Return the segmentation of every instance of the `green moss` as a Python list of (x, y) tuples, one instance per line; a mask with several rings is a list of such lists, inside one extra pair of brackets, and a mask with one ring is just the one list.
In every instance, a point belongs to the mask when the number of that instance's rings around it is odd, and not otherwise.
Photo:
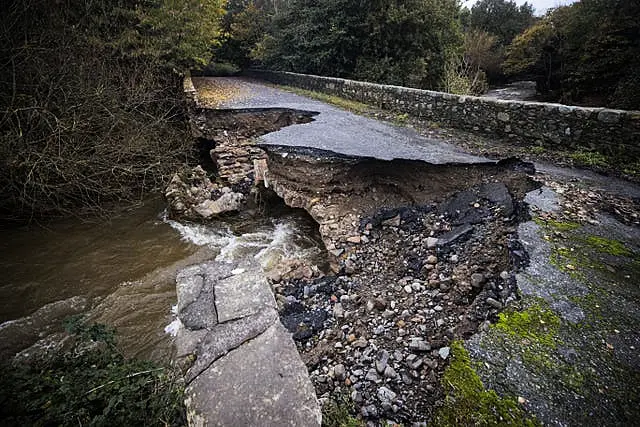
[(570, 158), (580, 164), (593, 167), (597, 167), (606, 168), (610, 167), (610, 159), (606, 156), (602, 154), (597, 152), (585, 151), (577, 151), (570, 154)]
[(515, 400), (498, 396), (494, 390), (486, 390), (480, 378), (472, 366), (469, 355), (460, 341), (454, 341), (451, 345), (452, 359), (443, 376), (443, 384), (446, 394), (445, 405), (437, 411), (434, 421), (434, 425), (441, 426), (492, 426), (499, 425), (522, 426), (537, 426), (541, 425), (536, 419), (528, 415), (518, 404)]
[(522, 311), (503, 312), (499, 314), (499, 321), (493, 326), (497, 329), (510, 336), (528, 340), (549, 347), (555, 347), (557, 343), (557, 337), (560, 324), (560, 318), (549, 309), (544, 308), (539, 305), (533, 305)]
[(340, 395), (329, 400), (323, 405), (322, 412), (323, 417), (322, 422), (322, 427), (360, 427), (364, 426), (364, 422), (352, 416), (354, 409), (350, 399), (346, 396)]
[(296, 88), (288, 86), (283, 86), (282, 89), (292, 92), (296, 94), (318, 100), (338, 107), (350, 111), (360, 114), (370, 113), (375, 107), (362, 103), (356, 101), (352, 101), (344, 98), (319, 92)]
[(538, 145), (540, 146), (536, 146), (530, 147), (528, 151), (532, 153), (533, 154), (543, 154), (546, 150), (544, 146)]
[(598, 236), (588, 236), (585, 240), (587, 244), (600, 252), (616, 256), (629, 256), (633, 254), (629, 251), (620, 241), (609, 239)]
[(550, 219), (542, 219), (538, 217), (535, 217), (534, 220), (538, 225), (547, 227), (555, 231), (571, 231), (580, 228), (581, 224), (574, 222), (566, 222), (558, 221)]

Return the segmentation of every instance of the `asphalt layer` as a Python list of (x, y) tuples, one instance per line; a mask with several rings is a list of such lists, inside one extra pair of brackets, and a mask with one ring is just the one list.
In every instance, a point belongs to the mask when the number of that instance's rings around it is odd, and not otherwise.
[(318, 101), (260, 83), (251, 79), (232, 77), (211, 77), (206, 79), (216, 85), (220, 91), (232, 95), (215, 105), (219, 109), (258, 109), (283, 108), (317, 113), (310, 123), (292, 125), (259, 138), (259, 143), (285, 146), (308, 147), (332, 151), (341, 154), (365, 157), (371, 157), (383, 160), (401, 159), (420, 160), (433, 164), (469, 164), (495, 162), (486, 158), (467, 154), (454, 146), (435, 139), (426, 138), (411, 129), (395, 126), (349, 112)]

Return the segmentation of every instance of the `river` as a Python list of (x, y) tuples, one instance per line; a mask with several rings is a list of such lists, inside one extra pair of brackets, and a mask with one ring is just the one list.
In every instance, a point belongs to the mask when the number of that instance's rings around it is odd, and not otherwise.
[(188, 265), (212, 259), (232, 261), (243, 257), (256, 257), (267, 269), (278, 263), (281, 258), (296, 255), (318, 260), (322, 257), (316, 224), (302, 212), (281, 207), (270, 209), (270, 215), (246, 214), (212, 222), (206, 225), (185, 223), (168, 220), (164, 217), (164, 202), (153, 200), (136, 209), (122, 213), (108, 220), (92, 222), (71, 219), (17, 229), (0, 230), (0, 355), (5, 360), (22, 350), (22, 356), (53, 347), (63, 335), (62, 320), (76, 314), (84, 314), (92, 321), (116, 327), (119, 345), (126, 355), (161, 361), (171, 357), (172, 348), (171, 337), (163, 330), (172, 320), (172, 305), (176, 303), (175, 276), (178, 270)]

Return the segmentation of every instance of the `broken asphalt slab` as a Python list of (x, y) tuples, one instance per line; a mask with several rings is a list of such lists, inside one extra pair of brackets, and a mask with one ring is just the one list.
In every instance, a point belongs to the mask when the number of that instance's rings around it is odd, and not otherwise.
[(481, 157), (467, 154), (455, 147), (440, 140), (426, 138), (411, 129), (392, 125), (352, 113), (333, 106), (246, 78), (228, 77), (210, 77), (202, 80), (219, 88), (220, 92), (231, 94), (217, 103), (215, 109), (242, 112), (254, 110), (285, 109), (315, 113), (312, 122), (288, 126), (260, 137), (258, 143), (285, 146), (314, 148), (352, 156), (369, 157), (384, 160), (399, 159), (420, 160), (433, 164), (465, 163), (470, 164), (494, 161)]

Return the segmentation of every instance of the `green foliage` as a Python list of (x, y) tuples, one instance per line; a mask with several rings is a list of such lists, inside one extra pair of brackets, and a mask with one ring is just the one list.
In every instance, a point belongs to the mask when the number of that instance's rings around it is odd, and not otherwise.
[(361, 427), (365, 425), (363, 421), (356, 418), (351, 414), (354, 412), (353, 404), (348, 396), (340, 395), (330, 399), (322, 406), (322, 427)]
[(422, 88), (436, 89), (442, 87), (442, 79), (447, 62), (460, 53), (463, 41), (459, 19), (459, 6), (455, 0), (412, 0), (388, 2), (380, 0), (370, 2), (366, 19), (365, 38), (362, 44), (362, 54), (358, 57), (354, 74), (355, 78), (375, 82)]
[(293, 0), (286, 2), (276, 2), (277, 8), (269, 2), (245, 2), (237, 0), (231, 2), (227, 18), (228, 37), (219, 52), (223, 56), (241, 65), (258, 64), (272, 69), (314, 74), (354, 78), (382, 83), (428, 88), (440, 88), (445, 62), (459, 53), (462, 43), (459, 18), (460, 10), (456, 0), (396, 0), (392, 1), (328, 0), (320, 2), (313, 0)]
[(446, 393), (445, 405), (437, 411), (434, 421), (434, 425), (441, 426), (494, 426), (498, 425), (509, 426), (536, 426), (541, 425), (533, 418), (528, 416), (515, 400), (499, 397), (494, 390), (486, 390), (480, 378), (473, 367), (468, 353), (460, 341), (454, 341), (451, 345), (452, 359), (444, 374), (442, 382)]
[(506, 45), (510, 43), (514, 37), (534, 23), (533, 6), (525, 2), (525, 3), (519, 6), (513, 1), (509, 0), (480, 0), (472, 6), (469, 20), (472, 28), (483, 30), (497, 37), (500, 45)]
[(101, 211), (106, 203), (134, 203), (152, 189), (163, 187), (174, 170), (185, 161), (189, 138), (183, 116), (180, 70), (208, 61), (209, 45), (216, 36), (215, 23), (221, 13), (222, 0), (203, 2), (153, 1), (135, 2), (127, 0), (86, 2), (82, 0), (65, 0), (52, 7), (50, 1), (36, 0), (26, 2), (9, 0), (0, 17), (0, 113), (0, 216), (26, 218), (49, 215), (78, 214), (78, 210)]
[(182, 404), (183, 392), (179, 373), (171, 368), (158, 366), (150, 362), (124, 358), (116, 349), (113, 331), (103, 325), (84, 325), (79, 317), (66, 322), (68, 327), (75, 331), (71, 337), (73, 344), (68, 351), (49, 360), (41, 360), (31, 364), (1, 365), (0, 370), (1, 374), (0, 397), (0, 415), (4, 425), (46, 425), (75, 426), (79, 425), (110, 426), (114, 425), (165, 426), (185, 425), (185, 412)]
[(186, 69), (198, 65), (205, 65), (211, 60), (211, 50), (218, 42), (220, 35), (219, 21), (225, 12), (223, 8), (225, 0), (148, 0), (138, 7), (137, 11), (142, 29), (146, 30), (142, 40), (148, 53), (179, 69)]
[(640, 3), (626, 0), (584, 0), (568, 6), (554, 9), (538, 23), (515, 38), (508, 50), (505, 65), (506, 72), (513, 75), (535, 75), (540, 92), (551, 94), (552, 99), (568, 102), (633, 109), (640, 108), (640, 87), (638, 80), (640, 65), (640, 45), (637, 41), (640, 37), (640, 22), (635, 17), (640, 16)]

